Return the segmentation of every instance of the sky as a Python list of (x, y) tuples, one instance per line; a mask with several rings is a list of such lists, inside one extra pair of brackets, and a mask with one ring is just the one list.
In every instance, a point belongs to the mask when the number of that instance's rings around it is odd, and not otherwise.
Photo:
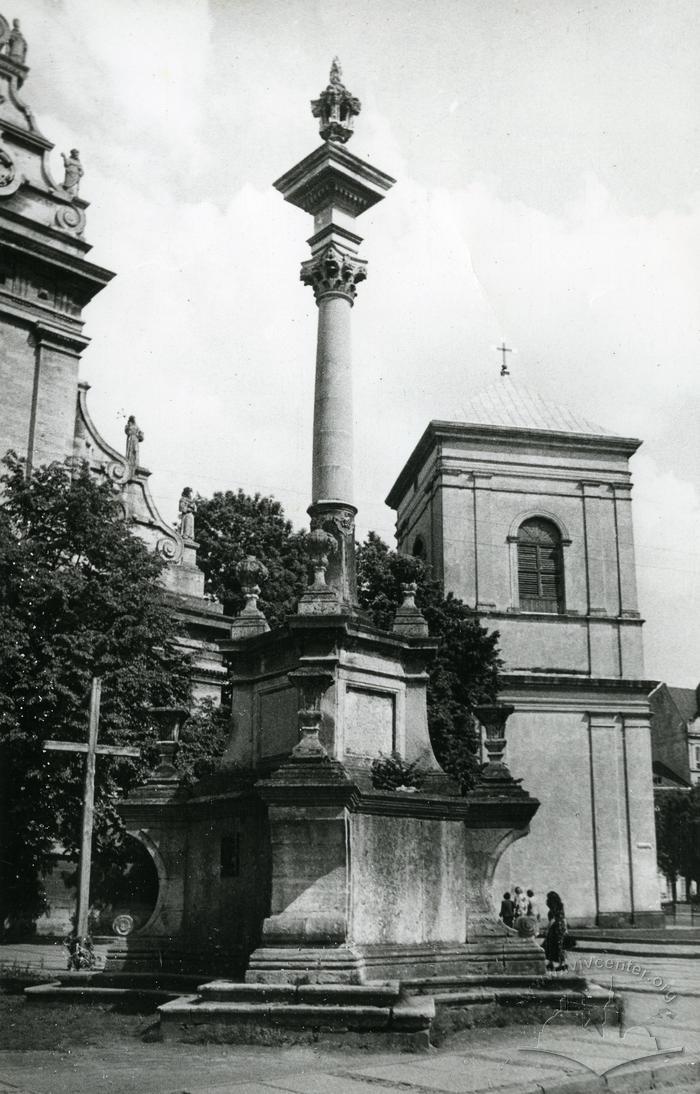
[(370, 268), (353, 310), (357, 531), (393, 536), (394, 516), (383, 500), (430, 418), (460, 420), (462, 406), (498, 377), (497, 343), (507, 340), (512, 378), (621, 435), (645, 441), (632, 462), (638, 575), (648, 678), (691, 687), (700, 680), (700, 441), (697, 373), (700, 319), (700, 11), (696, 0), (604, 0), (584, 6), (574, 0), (358, 0), (350, 4), (293, 0), (15, 0), (4, 16), (21, 18), (31, 71), (22, 93), (54, 144), (53, 173), (61, 179), (60, 152), (77, 146), (82, 154), (90, 258), (118, 275), (84, 313), (91, 345), (83, 357), (81, 377), (90, 383), (89, 409), (104, 438), (122, 450), (125, 417), (133, 412), (146, 436), (140, 452), (164, 518), (174, 521), (183, 485), (203, 494), (230, 488), (275, 495), (296, 525), (304, 525), (309, 501), (316, 314), (312, 291), (299, 283), (299, 263), (307, 257), (312, 218), (284, 202), (271, 183), (320, 143), (308, 103), (324, 88), (333, 55), (341, 60), (346, 85), (364, 104), (350, 148), (398, 180), (393, 190), (358, 222)]

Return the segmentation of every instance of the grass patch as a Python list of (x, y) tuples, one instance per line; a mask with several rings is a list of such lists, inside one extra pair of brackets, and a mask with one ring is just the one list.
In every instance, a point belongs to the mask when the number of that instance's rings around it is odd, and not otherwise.
[(108, 1004), (73, 1004), (35, 1005), (27, 1004), (25, 996), (4, 992), (0, 993), (0, 1051), (54, 1050), (61, 1051), (74, 1047), (117, 1045), (140, 1040), (148, 1034), (156, 1019), (152, 1005), (145, 1014), (143, 1007), (136, 1012), (133, 1004), (123, 1006)]

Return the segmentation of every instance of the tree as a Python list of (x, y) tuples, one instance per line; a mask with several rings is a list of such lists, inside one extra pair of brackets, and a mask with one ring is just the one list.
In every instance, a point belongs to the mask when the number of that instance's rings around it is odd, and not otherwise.
[(308, 560), (304, 548), (305, 533), (294, 531), (277, 499), (256, 494), (251, 496), (240, 490), (236, 491), (216, 492), (211, 499), (197, 498), (197, 518), (198, 562), (206, 574), (209, 589), (223, 602), (225, 612), (234, 614), (242, 609), (244, 600), (235, 570), (237, 563), (248, 555), (254, 555), (268, 568), (269, 576), (264, 584), (259, 604), (272, 627), (281, 624), (286, 616), (294, 612), (299, 598), (308, 584)]
[[(148, 707), (190, 703), (191, 671), (188, 658), (179, 647), (177, 623), (159, 580), (163, 564), (131, 531), (119, 513), (110, 484), (95, 481), (85, 466), (50, 465), (27, 475), (21, 461), (9, 453), (2, 477), (4, 500), (0, 508), (0, 764), (1, 774), (0, 925), (36, 917), (44, 905), (41, 875), (50, 867), (56, 842), (76, 859), (80, 835), (84, 759), (78, 755), (43, 752), (45, 739), (85, 740), (91, 677), (102, 677), (101, 743), (137, 744), (143, 749), (139, 761), (101, 757), (97, 763), (94, 849), (97, 862), (120, 844), (122, 829), (115, 801), (141, 780), (156, 761), (156, 730), (149, 718)], [(184, 754), (181, 763), (193, 763), (198, 754), (197, 746)]]
[(689, 790), (665, 790), (655, 794), (655, 812), (657, 855), (658, 867), (671, 882), (673, 899), (675, 903), (678, 876), (684, 877), (689, 880), (700, 881), (700, 785)]
[(390, 628), (397, 607), (402, 601), (401, 584), (409, 582), (417, 583), (416, 602), (427, 620), (430, 634), (441, 639), (435, 662), (431, 665), (428, 689), (428, 719), (432, 745), (441, 766), (455, 778), (464, 793), (473, 785), (479, 768), (478, 750), (479, 738), (472, 711), (480, 703), (494, 701), (497, 694), (499, 661), (497, 632), (487, 632), (471, 609), (451, 593), (444, 595), (441, 583), (434, 580), (422, 560), (393, 551), (374, 533), (370, 532), (365, 542), (358, 547), (357, 558), (359, 601), (377, 627)]

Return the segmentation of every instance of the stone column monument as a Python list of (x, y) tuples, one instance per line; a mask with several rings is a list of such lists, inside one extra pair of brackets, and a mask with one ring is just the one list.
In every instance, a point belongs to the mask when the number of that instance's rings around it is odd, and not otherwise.
[(325, 143), (275, 182), (275, 186), (289, 202), (314, 216), (314, 232), (309, 241), (312, 257), (301, 265), (301, 280), (313, 289), (318, 307), (318, 330), (314, 414), (311, 527), (327, 530), (338, 543), (329, 560), (328, 584), (337, 592), (341, 608), (356, 608), (354, 548), (353, 429), (351, 314), (359, 282), (366, 278), (366, 261), (357, 255), (362, 239), (356, 232), (356, 220), (362, 213), (382, 199), (395, 180), (351, 153), (344, 146), (352, 135), (354, 117), (358, 115), (362, 105), (343, 85), (340, 66), (336, 57), (331, 68), (329, 85), (311, 105)]

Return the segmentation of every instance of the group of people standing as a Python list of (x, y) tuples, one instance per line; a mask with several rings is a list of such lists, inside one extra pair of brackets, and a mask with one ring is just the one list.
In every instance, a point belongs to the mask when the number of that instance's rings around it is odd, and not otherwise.
[[(540, 912), (534, 891), (528, 888), (525, 893), (520, 886), (516, 886), (512, 896), (510, 892), (505, 892), (502, 899), (499, 917), (507, 927), (516, 929), (522, 936), (531, 937), (540, 935)], [(567, 927), (564, 906), (559, 894), (552, 890), (546, 894), (546, 902), (548, 913), (543, 945), (548, 971), (567, 971), (566, 952)]]

